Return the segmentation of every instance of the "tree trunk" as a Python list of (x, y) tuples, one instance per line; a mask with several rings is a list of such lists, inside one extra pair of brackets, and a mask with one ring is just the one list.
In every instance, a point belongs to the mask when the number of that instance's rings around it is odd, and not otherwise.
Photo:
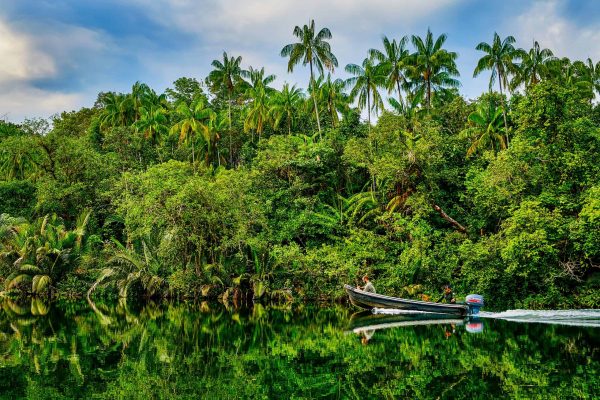
[(368, 110), (367, 108), (368, 114), (368, 132), (370, 133), (371, 128), (370, 111), (371, 113), (370, 100), (370, 90), (368, 86), (367, 89), (367, 104)]
[(230, 166), (234, 165), (233, 164), (232, 143), (232, 129), (231, 108), (231, 93), (228, 89), (228, 108), (229, 128), (229, 137), (230, 135), (229, 146)]
[(503, 94), (503, 90), (502, 85), (503, 74), (498, 70), (498, 76), (500, 92), (502, 102), (504, 123), (505, 127), (506, 143), (507, 149), (509, 144), (508, 130), (506, 112), (506, 106)]
[(195, 152), (193, 136), (192, 135), (191, 141), (192, 139), (192, 152), (193, 166), (195, 172)]
[(403, 105), (403, 101), (401, 93), (400, 82), (398, 79), (397, 83), (397, 87), (399, 102), (399, 104)]
[(432, 204), (432, 206), (440, 215), (443, 219), (447, 221), (451, 224), (458, 230), (463, 233), (466, 233), (466, 228), (445, 213), (438, 205), (434, 204)]
[(309, 87), (311, 83), (313, 86), (312, 95), (314, 104), (317, 123), (319, 135), (320, 140), (321, 138), (321, 130), (319, 116), (317, 103), (314, 85), (313, 65), (312, 60), (312, 58), (309, 62), (310, 66), (311, 81), (309, 85)]
[(429, 78), (427, 80), (427, 100), (428, 108), (431, 108), (431, 82)]

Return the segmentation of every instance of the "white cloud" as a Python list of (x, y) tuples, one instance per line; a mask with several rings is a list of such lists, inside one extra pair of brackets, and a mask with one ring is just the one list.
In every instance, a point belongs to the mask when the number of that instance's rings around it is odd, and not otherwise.
[[(85, 28), (59, 24), (40, 26), (34, 21), (27, 24), (27, 32), (20, 31), (6, 21), (0, 18), (0, 71), (0, 118), (16, 122), (20, 122), (24, 117), (40, 117), (45, 118), (55, 113), (78, 108), (84, 105), (85, 96), (81, 93), (65, 93), (64, 89), (54, 90), (44, 89), (36, 86), (36, 82), (59, 80), (63, 83), (73, 79), (82, 79), (82, 75), (88, 73), (85, 68), (94, 62), (94, 57), (99, 56), (111, 43), (99, 33)], [(93, 102), (93, 98), (87, 99), (87, 103)], [(43, 32), (37, 35), (33, 32)], [(64, 74), (71, 74), (65, 78)]]
[(542, 2), (536, 2), (523, 14), (513, 19), (509, 26), (509, 31), (515, 32), (519, 46), (528, 49), (532, 46), (533, 40), (537, 40), (542, 48), (549, 48), (558, 57), (568, 57), (573, 60), (575, 59), (584, 60), (589, 57), (595, 60), (600, 59), (600, 20), (591, 25), (581, 26), (565, 17), (566, 2), (561, 0), (554, 0)]
[(392, 23), (400, 25), (410, 25), (451, 5), (455, 5), (462, 0), (441, 0), (433, 1), (411, 0), (394, 1), (384, 0), (372, 0), (368, 2), (360, 0), (306, 0), (302, 1), (294, 0), (215, 0), (198, 2), (193, 0), (133, 0), (143, 6), (158, 23), (169, 25), (173, 23), (183, 30), (221, 41), (261, 42), (291, 34), (292, 26), (305, 24), (313, 17), (318, 24), (329, 26), (346, 25), (351, 21), (352, 28), (359, 31), (378, 30), (381, 25)]
[(52, 58), (43, 52), (36, 49), (35, 44), (30, 38), (13, 30), (4, 20), (0, 19), (0, 52), (0, 83), (17, 80), (24, 80), (44, 78), (56, 74), (56, 66)]
[(82, 95), (78, 94), (70, 94), (48, 91), (35, 88), (23, 82), (0, 84), (0, 120), (6, 120), (14, 122), (20, 122), (27, 117), (36, 117), (47, 118), (56, 113), (64, 111), (77, 109), (81, 106), (84, 99)]

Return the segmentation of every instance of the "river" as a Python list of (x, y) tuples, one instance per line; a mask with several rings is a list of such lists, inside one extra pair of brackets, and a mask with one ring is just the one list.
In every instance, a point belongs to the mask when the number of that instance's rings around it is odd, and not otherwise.
[(547, 399), (596, 398), (600, 397), (600, 310), (531, 312), (516, 310), (500, 313), (483, 313), (479, 320), (432, 319), (427, 316), (359, 313), (350, 306), (333, 305), (255, 306), (241, 309), (206, 303), (146, 304), (96, 304), (93, 309), (85, 302), (46, 304), (39, 300), (16, 303), (5, 300), (0, 315), (0, 398), (59, 399), (63, 398), (152, 399), (175, 398), (238, 399), (313, 399), (318, 398), (349, 399), (392, 398), (454, 399), (533, 398)]

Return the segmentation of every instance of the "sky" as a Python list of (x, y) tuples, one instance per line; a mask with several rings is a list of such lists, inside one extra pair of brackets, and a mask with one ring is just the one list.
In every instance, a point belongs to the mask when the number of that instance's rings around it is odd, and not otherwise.
[(459, 54), (457, 63), (461, 76), (461, 93), (468, 98), (475, 98), (488, 88), (489, 74), (473, 78), (473, 70), (481, 53), (474, 49), (479, 42), (491, 42), (494, 31), (502, 37), (513, 34), (519, 47), (530, 49), (534, 39), (560, 57), (600, 61), (600, 0), (497, 1), (465, 0), (223, 0), (0, 0), (0, 119), (19, 122), (26, 118), (47, 118), (56, 113), (92, 106), (101, 91), (129, 92), (133, 83), (140, 80), (161, 93), (178, 78), (185, 76), (203, 80), (210, 70), (212, 59), (221, 59), (223, 51), (242, 58), (243, 67), (265, 67), (266, 72), (277, 75), (276, 88), (287, 82), (307, 87), (309, 69), (298, 66), (291, 75), (287, 71), (287, 60), (280, 56), (281, 47), (294, 41), (293, 28), (314, 19), (317, 29), (327, 26), (332, 32), (331, 47), (339, 62), (335, 77), (345, 78), (344, 66), (349, 63), (360, 64), (370, 48), (380, 48), (382, 35), (394, 38), (410, 35), (424, 36), (429, 27), (436, 36), (443, 33), (448, 35), (446, 48)]

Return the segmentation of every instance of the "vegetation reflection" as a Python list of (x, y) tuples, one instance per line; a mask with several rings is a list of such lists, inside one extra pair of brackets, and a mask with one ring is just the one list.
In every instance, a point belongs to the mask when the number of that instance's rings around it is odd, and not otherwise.
[(372, 320), (350, 315), (352, 311), (340, 306), (321, 308), (310, 306), (264, 306), (259, 304), (243, 309), (214, 304), (147, 304), (137, 307), (125, 303), (97, 304), (93, 311), (83, 303), (66, 303), (50, 306), (36, 298), (23, 303), (5, 299), (0, 317), (1, 391), (3, 397), (68, 398), (165, 398), (199, 396), (215, 398), (393, 398), (398, 397), (477, 398), (485, 392), (499, 396), (560, 398), (585, 397), (598, 388), (599, 365), (597, 351), (598, 331), (592, 329), (486, 321), (486, 329), (479, 333), (468, 333), (461, 321), (433, 321), (428, 325), (410, 324), (388, 329), (377, 329), (366, 342), (353, 328), (358, 324), (374, 324)]

